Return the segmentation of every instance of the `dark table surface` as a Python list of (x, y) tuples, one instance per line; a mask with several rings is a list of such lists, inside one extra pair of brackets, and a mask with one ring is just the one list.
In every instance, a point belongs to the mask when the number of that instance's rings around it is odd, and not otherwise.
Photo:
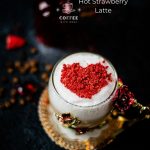
[[(149, 37), (148, 32), (149, 28), (148, 24), (149, 20), (148, 11), (148, 6), (145, 0), (131, 0), (129, 9), (125, 9), (124, 13), (119, 15), (116, 19), (112, 20), (105, 26), (104, 30), (94, 46), (94, 48), (100, 50), (99, 52), (110, 60), (114, 65), (118, 73), (129, 86), (135, 94), (137, 98), (142, 103), (146, 105), (150, 104), (150, 98), (149, 94), (150, 86), (150, 72)], [(50, 50), (44, 50), (47, 53), (42, 53), (44, 48), (35, 40), (34, 17), (34, 13), (33, 9), (34, 5), (34, 1), (26, 0), (21, 1), (17, 0), (10, 1), (8, 0), (1, 0), (0, 3), (0, 70), (2, 70), (5, 64), (16, 59), (23, 59), (34, 58), (38, 59), (40, 63), (46, 62), (55, 64), (57, 60), (67, 53), (69, 53), (68, 50), (59, 50), (51, 48), (47, 48)], [(26, 105), (23, 107), (16, 105), (6, 110), (0, 110), (0, 150), (59, 150), (61, 149), (52, 142), (45, 133), (40, 124), (37, 111), (38, 101), (38, 97), (43, 89), (41, 89), (36, 97), (35, 101)], [(127, 129), (116, 138), (116, 140), (105, 148), (106, 150), (119, 149), (135, 149), (144, 150), (149, 148), (150, 123), (149, 120), (144, 120)], [(26, 38), (28, 42), (27, 46), (12, 52), (7, 52), (5, 49), (5, 39), (8, 34), (13, 32), (12, 31)], [(23, 58), (24, 51), (32, 47), (36, 47), (40, 50), (35, 56), (31, 56), (27, 51), (26, 54)], [(21, 30), (16, 30), (16, 26), (21, 26)], [(4, 75), (4, 73), (0, 72), (0, 76)], [(0, 84), (1, 87), (6, 85)], [(7, 97), (7, 93), (4, 98), (5, 99)], [(5, 100), (0, 99), (0, 102)]]

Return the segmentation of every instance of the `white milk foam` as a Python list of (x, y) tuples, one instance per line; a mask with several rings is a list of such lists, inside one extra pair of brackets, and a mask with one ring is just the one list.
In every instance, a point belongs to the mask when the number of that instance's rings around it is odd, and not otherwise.
[[(109, 97), (113, 92), (115, 88), (116, 84), (117, 76), (116, 72), (111, 64), (106, 59), (99, 55), (91, 53), (85, 52), (80, 52), (82, 53), (77, 53), (70, 55), (59, 62), (55, 69), (53, 78), (53, 82), (56, 90), (61, 97), (66, 101), (74, 105), (78, 106), (87, 107), (96, 105), (103, 102), (107, 99), (109, 98)], [(65, 87), (61, 82), (61, 73), (64, 64), (72, 64), (75, 63), (79, 63), (82, 67), (86, 67), (91, 64), (101, 63), (102, 65), (107, 66), (108, 66), (108, 70), (107, 68), (108, 75), (110, 72), (112, 77), (112, 82), (109, 82), (107, 86), (103, 87), (97, 94), (93, 95), (91, 99), (86, 98), (82, 98), (77, 95)], [(105, 63), (102, 62), (105, 61)]]

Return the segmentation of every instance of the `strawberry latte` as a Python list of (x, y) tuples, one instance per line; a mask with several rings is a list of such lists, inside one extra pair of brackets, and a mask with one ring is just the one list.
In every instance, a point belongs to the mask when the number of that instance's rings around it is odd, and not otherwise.
[[(62, 127), (57, 120), (55, 114), (72, 114), (70, 115), (77, 118), (81, 121), (76, 127), (91, 127), (96, 125), (102, 121), (105, 117), (112, 109), (112, 99), (117, 89), (117, 80), (118, 82), (117, 74), (114, 68), (110, 62), (105, 58), (100, 55), (92, 53), (84, 52), (72, 54), (64, 58), (56, 64), (51, 75), (48, 88), (49, 98), (52, 108), (53, 118), (57, 123), (59, 128), (69, 137), (69, 133), (71, 138), (77, 138), (74, 133), (74, 137), (72, 131), (66, 131), (70, 130)], [(88, 138), (88, 136), (85, 137)]]

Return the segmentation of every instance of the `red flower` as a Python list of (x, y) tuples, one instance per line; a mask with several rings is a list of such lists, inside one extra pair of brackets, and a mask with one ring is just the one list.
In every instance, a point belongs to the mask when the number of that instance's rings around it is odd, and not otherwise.
[(113, 104), (116, 109), (122, 112), (123, 112), (129, 109), (135, 102), (134, 95), (133, 93), (129, 91), (128, 87), (124, 85), (122, 85), (117, 91), (114, 99), (113, 100), (114, 103)]

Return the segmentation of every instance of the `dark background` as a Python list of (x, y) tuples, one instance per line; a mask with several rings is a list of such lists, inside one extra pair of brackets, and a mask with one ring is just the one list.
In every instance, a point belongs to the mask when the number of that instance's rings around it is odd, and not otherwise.
[[(148, 24), (149, 20), (148, 5), (147, 1), (143, 0), (130, 0), (128, 7), (124, 8), (119, 14), (109, 20), (106, 19), (102, 24), (96, 24), (96, 27), (91, 30), (94, 39), (92, 44), (87, 43), (88, 47), (82, 47), (82, 49), (93, 47), (100, 53), (109, 59), (114, 65), (118, 73), (123, 79), (125, 83), (129, 85), (130, 89), (135, 93), (136, 97), (141, 103), (146, 105), (150, 104), (150, 98), (149, 94), (150, 86), (150, 74), (149, 35), (149, 28)], [(50, 150), (61, 149), (53, 143), (47, 136), (41, 126), (38, 117), (37, 111), (38, 99), (36, 103), (26, 105), (25, 107), (16, 106), (7, 110), (0, 110), (0, 150)], [(16, 33), (25, 37), (29, 43), (28, 46), (34, 46), (39, 48), (39, 44), (35, 41), (35, 26), (34, 21), (35, 17), (35, 13), (33, 9), (35, 6), (35, 1), (31, 0), (1, 0), (0, 3), (0, 67), (9, 60), (18, 57), (17, 52), (11, 53), (5, 52), (5, 38), (10, 33)], [(119, 149), (133, 149), (144, 150), (149, 149), (150, 122), (147, 119), (134, 125), (118, 136), (114, 142), (105, 148), (106, 150)], [(54, 63), (65, 53), (69, 53), (68, 50), (63, 50), (59, 51), (54, 49), (52, 52), (53, 55), (49, 56), (50, 62)], [(37, 56), (40, 62), (44, 58), (48, 58), (42, 53)], [(16, 30), (16, 26), (19, 26), (20, 30)], [(99, 25), (101, 27), (99, 32), (97, 31)], [(1, 82), (0, 86), (2, 86)]]

